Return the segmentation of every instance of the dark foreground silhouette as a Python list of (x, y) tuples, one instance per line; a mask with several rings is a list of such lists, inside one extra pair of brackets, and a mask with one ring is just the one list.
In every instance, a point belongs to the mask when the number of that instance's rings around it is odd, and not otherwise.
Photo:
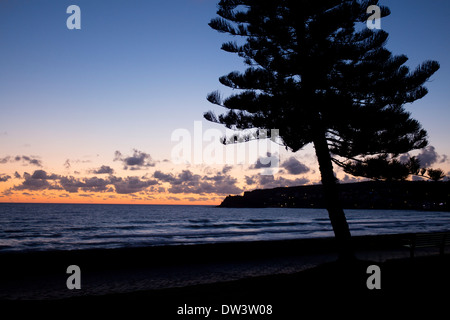
[[(115, 304), (132, 305), (133, 310), (150, 309), (167, 319), (177, 319), (177, 311), (180, 306), (207, 306), (216, 311), (211, 313), (208, 318), (217, 319), (243, 319), (294, 319), (303, 318), (307, 314), (318, 314), (322, 317), (346, 315), (357, 318), (368, 315), (372, 318), (385, 318), (386, 314), (392, 315), (396, 314), (409, 317), (420, 311), (425, 311), (431, 320), (433, 314), (445, 306), (449, 298), (448, 291), (450, 284), (450, 256), (423, 257), (414, 259), (391, 260), (378, 265), (382, 271), (381, 290), (368, 290), (366, 283), (368, 276), (367, 269), (373, 262), (356, 260), (351, 263), (331, 262), (295, 274), (267, 276), (234, 281), (177, 288), (93, 297), (76, 298), (62, 302), (70, 305), (78, 303), (97, 306)], [(224, 315), (220, 309), (224, 306), (271, 306), (272, 315)], [(185, 316), (185, 317), (199, 319), (205, 316)]]
[[(352, 313), (364, 309), (372, 315), (378, 312), (380, 316), (395, 309), (400, 310), (402, 315), (418, 309), (437, 310), (447, 298), (450, 285), (450, 254), (439, 255), (439, 250), (435, 248), (425, 254), (421, 252), (414, 258), (389, 259), (382, 262), (359, 260), (342, 262), (336, 261), (336, 246), (334, 238), (246, 243), (126, 249), (28, 253), (18, 254), (2, 254), (0, 291), (12, 285), (20, 287), (34, 280), (37, 288), (50, 290), (53, 281), (57, 282), (61, 292), (67, 291), (65, 285), (68, 275), (64, 272), (68, 265), (77, 263), (82, 271), (82, 289), (68, 296), (55, 297), (37, 305), (48, 311), (60, 306), (75, 311), (89, 310), (104, 315), (121, 311), (132, 312), (146, 312), (150, 318), (169, 319), (198, 319), (206, 317), (176, 315), (179, 306), (208, 306), (219, 311), (222, 305), (271, 305), (274, 314), (249, 318), (256, 319), (285, 319), (302, 318), (307, 311), (330, 315)], [(237, 280), (227, 279), (206, 284), (191, 283), (180, 278), (173, 268), (183, 268), (188, 271), (201, 270), (205, 274), (224, 264), (237, 267), (251, 263), (260, 264), (263, 258), (270, 259), (273, 263), (295, 255), (299, 256), (299, 261), (315, 255), (328, 256), (330, 261), (299, 272), (250, 277)], [(116, 283), (124, 288), (151, 268), (164, 275), (167, 281), (179, 282), (180, 287), (127, 291), (119, 293), (99, 293), (88, 289), (94, 279), (99, 285)], [(403, 257), (409, 256), (409, 250), (400, 246), (405, 235), (355, 237), (354, 247), (356, 252), (369, 252), (373, 258), (379, 253), (400, 252)], [(369, 290), (366, 282), (371, 275), (366, 272), (370, 265), (377, 265), (381, 272), (381, 290)], [(243, 318), (238, 316), (223, 315), (219, 312), (211, 314), (208, 318), (226, 319)], [(16, 302), (2, 301), (18, 310)], [(122, 283), (117, 282), (117, 276), (122, 277)]]
[[(450, 182), (402, 181), (391, 182), (377, 181), (371, 181), (369, 182), (349, 183), (340, 185), (340, 200), (344, 208), (349, 209), (390, 209), (413, 210), (431, 210), (450, 211)], [(219, 207), (257, 208), (262, 207), (318, 208), (325, 208), (326, 204), (322, 191), (322, 185), (311, 185), (307, 186), (288, 187), (269, 189), (263, 189), (245, 192), (243, 196), (227, 196)]]

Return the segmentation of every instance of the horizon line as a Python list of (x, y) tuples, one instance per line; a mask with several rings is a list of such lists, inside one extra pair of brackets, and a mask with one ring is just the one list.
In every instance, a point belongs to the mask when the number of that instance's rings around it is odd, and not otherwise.
[(4, 202), (0, 201), (0, 204), (53, 204), (74, 205), (128, 205), (155, 206), (165, 206), (163, 205), (170, 206), (219, 206), (216, 204), (217, 205), (211, 204), (186, 204), (188, 203), (183, 204), (155, 203), (157, 204), (143, 203), (94, 203), (82, 202), (78, 203), (74, 202), (33, 202)]

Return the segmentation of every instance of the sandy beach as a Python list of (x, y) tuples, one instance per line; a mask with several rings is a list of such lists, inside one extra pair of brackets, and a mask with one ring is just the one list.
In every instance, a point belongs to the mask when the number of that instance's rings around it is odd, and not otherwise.
[[(7, 253), (0, 254), (1, 270), (0, 297), (2, 301), (35, 300), (61, 303), (124, 302), (142, 302), (160, 310), (173, 313), (175, 309), (186, 304), (205, 304), (219, 306), (225, 303), (277, 305), (278, 312), (289, 314), (294, 311), (300, 301), (316, 301), (336, 296), (347, 299), (357, 299), (363, 302), (376, 301), (392, 302), (393, 297), (410, 301), (429, 297), (445, 290), (450, 284), (450, 257), (447, 250), (445, 255), (440, 255), (437, 248), (419, 249), (414, 259), (409, 258), (409, 249), (402, 247), (402, 242), (408, 235), (391, 235), (355, 237), (353, 243), (358, 260), (350, 264), (337, 263), (333, 238), (213, 244), (205, 245), (135, 248), (101, 250)], [(382, 290), (369, 290), (366, 285), (368, 265), (379, 265), (382, 276)], [(66, 286), (67, 275), (66, 270), (69, 265), (78, 265), (81, 270), (81, 290), (69, 290)]]

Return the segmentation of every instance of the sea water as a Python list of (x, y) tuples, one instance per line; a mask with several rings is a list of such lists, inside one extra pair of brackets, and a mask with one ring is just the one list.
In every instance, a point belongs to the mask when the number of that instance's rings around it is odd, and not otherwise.
[[(140, 205), (64, 204), (10, 204), (0, 203), (0, 251), (70, 250), (94, 248), (111, 248), (209, 243), (241, 241), (253, 241), (329, 237), (334, 236), (326, 209), (251, 208), (220, 208), (208, 206)], [(397, 210), (345, 210), (352, 235), (369, 235), (420, 232), (450, 231), (450, 212), (407, 211)]]

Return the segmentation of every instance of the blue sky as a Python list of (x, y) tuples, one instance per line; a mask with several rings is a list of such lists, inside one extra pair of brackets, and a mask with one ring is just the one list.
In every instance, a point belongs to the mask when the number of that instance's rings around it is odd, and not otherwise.
[[(182, 1), (78, 1), (82, 14), (82, 29), (69, 31), (66, 27), (66, 7), (73, 2), (61, 1), (35, 1), (28, 4), (7, 4), (8, 17), (2, 20), (0, 28), (6, 30), (2, 35), (2, 41), (8, 49), (1, 52), (2, 68), (6, 77), (2, 77), (2, 106), (7, 106), (3, 119), (6, 133), (17, 131), (18, 118), (22, 126), (24, 143), (29, 133), (26, 129), (36, 128), (49, 139), (56, 134), (74, 142), (85, 139), (86, 135), (103, 136), (129, 148), (129, 135), (141, 145), (151, 141), (158, 144), (152, 137), (154, 132), (170, 137), (170, 131), (201, 118), (202, 112), (209, 107), (205, 99), (207, 92), (215, 88), (218, 76), (230, 69), (221, 67), (221, 63), (232, 60), (218, 51), (222, 39), (206, 25), (215, 12), (214, 2)], [(113, 148), (120, 148), (116, 143)]]
[[(193, 129), (194, 121), (202, 121), (203, 112), (215, 108), (205, 100), (207, 93), (218, 89), (228, 93), (217, 81), (220, 76), (243, 67), (242, 59), (220, 50), (221, 44), (230, 38), (209, 28), (208, 23), (215, 16), (217, 0), (170, 0), (166, 1), (120, 0), (103, 1), (71, 0), (41, 0), (37, 1), (5, 0), (0, 3), (0, 150), (0, 159), (10, 156), (23, 155), (32, 156), (42, 161), (42, 170), (69, 175), (79, 174), (106, 164), (112, 166), (115, 150), (131, 156), (134, 149), (147, 153), (156, 161), (169, 160), (173, 144), (170, 139), (172, 131), (179, 128)], [(450, 2), (446, 0), (414, 1), (387, 0), (380, 2), (391, 9), (392, 15), (382, 20), (382, 28), (390, 33), (388, 47), (395, 54), (405, 54), (410, 58), (409, 65), (413, 67), (428, 59), (440, 61), (441, 68), (428, 85), (430, 94), (407, 108), (429, 133), (431, 143), (443, 161), (449, 153), (450, 85)], [(81, 9), (81, 30), (67, 30), (67, 6), (77, 4)], [(285, 160), (293, 156), (308, 166), (314, 166), (313, 150), (308, 147), (296, 154), (284, 154)], [(12, 176), (16, 170), (21, 176), (26, 171), (31, 173), (35, 169), (12, 163), (8, 166), (0, 167), (0, 174)], [(3, 183), (3, 191), (20, 183), (11, 179), (8, 184)], [(184, 168), (167, 167), (163, 169), (174, 174)], [(204, 128), (224, 128), (203, 121)], [(66, 160), (71, 160), (71, 172), (64, 164)], [(448, 163), (444, 161), (440, 166), (449, 171)], [(319, 181), (311, 176), (307, 180), (311, 183)]]
[(391, 0), (381, 2), (391, 9), (391, 15), (383, 21), (382, 28), (386, 30), (390, 35), (387, 47), (395, 54), (406, 54), (410, 59), (407, 64), (412, 68), (426, 60), (437, 60), (441, 65), (441, 69), (431, 78), (430, 82), (426, 85), (430, 92), (426, 97), (409, 106), (408, 110), (420, 121), (429, 134), (430, 144), (434, 145), (443, 153), (450, 153), (450, 147), (448, 140), (450, 136), (450, 131), (448, 127), (448, 122), (450, 118), (450, 94), (449, 90), (450, 78), (450, 18), (450, 2), (445, 0), (415, 1), (405, 1)]

